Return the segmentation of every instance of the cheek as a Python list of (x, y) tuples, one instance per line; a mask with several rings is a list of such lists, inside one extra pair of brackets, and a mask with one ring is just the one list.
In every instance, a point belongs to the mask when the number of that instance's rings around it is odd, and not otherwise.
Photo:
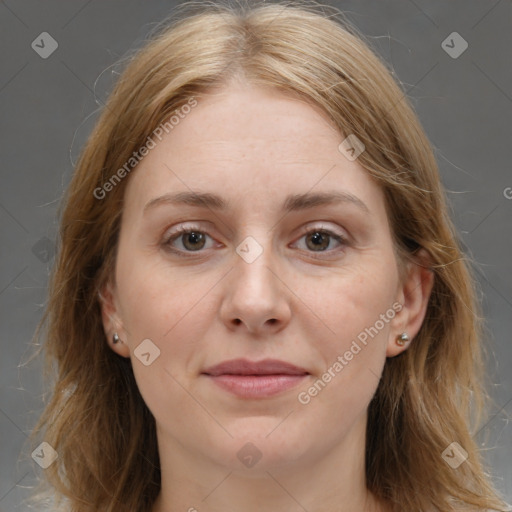
[(135, 346), (139, 339), (154, 338), (155, 342), (163, 347), (175, 338), (175, 332), (182, 329), (182, 325), (187, 325), (190, 334), (189, 338), (194, 339), (194, 325), (196, 325), (199, 311), (204, 315), (204, 305), (207, 301), (202, 300), (215, 282), (214, 276), (207, 275), (199, 276), (185, 276), (178, 267), (174, 269), (164, 261), (158, 261), (154, 263), (149, 260), (145, 262), (143, 257), (119, 259), (118, 272), (119, 293), (122, 303), (122, 311), (123, 321), (131, 337), (131, 347)]
[[(295, 417), (301, 420), (287, 424), (287, 429), (278, 429), (272, 434), (274, 443), (286, 445), (291, 440), (304, 439), (304, 432), (308, 432), (317, 449), (328, 451), (345, 436), (356, 423), (362, 421), (369, 404), (377, 389), (386, 356), (386, 345), (391, 321), (394, 316), (392, 306), (396, 282), (394, 273), (388, 269), (386, 274), (376, 265), (373, 271), (346, 273), (331, 277), (323, 287), (315, 285), (302, 290), (304, 301), (321, 319), (321, 323), (309, 313), (300, 327), (313, 351), (312, 360), (321, 361), (317, 372), (305, 385), (298, 389), (295, 398), (296, 409)], [(296, 448), (299, 453), (302, 446)]]
[[(368, 265), (365, 269), (360, 269), (331, 276), (323, 282), (311, 283), (308, 288), (303, 288), (300, 294), (313, 313), (321, 320), (323, 325), (320, 338), (323, 342), (323, 350), (331, 355), (342, 353), (350, 347), (352, 341), (358, 339), (364, 342), (365, 335), (370, 329), (373, 334), (373, 338), (383, 340), (389, 331), (389, 321), (395, 316), (392, 307), (395, 296), (398, 276), (391, 265), (385, 270), (379, 264), (372, 267)], [(379, 333), (375, 335), (375, 327)]]
[[(385, 272), (378, 264), (371, 270), (343, 274), (332, 278), (321, 294), (317, 288), (310, 289), (309, 297), (305, 300), (323, 321), (322, 334), (315, 338), (314, 348), (317, 358), (324, 365), (305, 387), (301, 389), (302, 394), (298, 401), (316, 415), (330, 410), (327, 421), (342, 422), (347, 420), (346, 413), (351, 410), (351, 415), (366, 408), (376, 390), (386, 358), (386, 350), (391, 322), (396, 314), (393, 305), (398, 276), (390, 266)], [(303, 327), (307, 332), (312, 333), (312, 328)]]
[[(198, 412), (194, 410), (194, 402), (183, 388), (188, 388), (188, 371), (197, 357), (199, 344), (204, 332), (204, 324), (211, 321), (206, 310), (208, 301), (204, 294), (216, 283), (212, 276), (197, 277), (192, 280), (175, 271), (171, 273), (168, 266), (145, 264), (126, 258), (120, 258), (118, 268), (119, 295), (121, 300), (123, 323), (127, 332), (127, 342), (130, 348), (133, 371), (140, 392), (145, 402), (159, 423), (168, 425), (176, 422), (176, 418), (172, 411), (180, 410), (186, 418)], [(149, 359), (139, 358), (141, 342), (148, 339), (158, 348), (150, 346), (142, 353), (150, 353)], [(149, 365), (144, 365), (147, 360), (151, 361)]]
[[(200, 343), (215, 317), (209, 292), (213, 289), (220, 276), (208, 274), (191, 276), (161, 261), (155, 263), (133, 257), (119, 259), (117, 275), (123, 322), (127, 332), (127, 342), (130, 348), (133, 369), (143, 396), (149, 395), (150, 402), (163, 389), (168, 391), (177, 387), (177, 381), (185, 383), (189, 377), (188, 372), (197, 365), (201, 358)], [(148, 339), (157, 347), (158, 357), (148, 367), (141, 363), (137, 356), (141, 342)]]

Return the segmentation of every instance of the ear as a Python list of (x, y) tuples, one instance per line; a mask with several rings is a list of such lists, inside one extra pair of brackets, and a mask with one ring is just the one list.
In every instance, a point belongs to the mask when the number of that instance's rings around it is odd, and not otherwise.
[[(111, 349), (118, 354), (124, 357), (130, 357), (130, 350), (127, 342), (127, 332), (123, 324), (120, 314), (116, 293), (115, 285), (109, 281), (101, 290), (98, 295), (99, 297), (102, 317), (102, 321), (106, 337), (106, 341)], [(113, 342), (113, 333), (117, 333), (120, 341), (116, 343)]]
[[(434, 273), (429, 267), (430, 259), (426, 251), (421, 249), (416, 256), (415, 261), (407, 262), (403, 280), (399, 286), (396, 301), (403, 306), (400, 311), (394, 317), (386, 352), (386, 357), (393, 357), (405, 351), (418, 333), (424, 320), (428, 304), (434, 281)], [(409, 336), (409, 341), (402, 346), (396, 343), (396, 338), (405, 332)]]

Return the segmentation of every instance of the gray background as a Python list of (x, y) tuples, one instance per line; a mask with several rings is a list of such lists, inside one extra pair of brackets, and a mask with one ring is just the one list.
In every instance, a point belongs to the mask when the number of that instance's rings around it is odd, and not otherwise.
[[(0, 278), (1, 343), (0, 362), (0, 512), (28, 510), (22, 502), (36, 473), (42, 471), (31, 458), (25, 439), (42, 407), (41, 366), (38, 360), (21, 366), (30, 353), (30, 341), (44, 305), (48, 272), (53, 260), (57, 203), (73, 171), (73, 165), (112, 84), (111, 66), (128, 50), (140, 46), (154, 25), (169, 15), (176, 2), (160, 0), (72, 1), (0, 0), (0, 107), (1, 159), (0, 212), (2, 263)], [(371, 40), (375, 49), (391, 66), (404, 85), (433, 144), (453, 210), (453, 216), (467, 250), (477, 263), (485, 315), (492, 344), (489, 366), (495, 405), (477, 436), (499, 488), (512, 503), (512, 424), (507, 421), (512, 412), (512, 282), (511, 247), (512, 189), (511, 161), (512, 83), (512, 4), (510, 0), (376, 0), (329, 2), (345, 11), (349, 19)], [(470, 44), (467, 50), (455, 60), (440, 46), (450, 33), (457, 32)], [(57, 51), (43, 60), (30, 45), (42, 32), (48, 32), (58, 43)], [(26, 453), (19, 458), (24, 445)]]

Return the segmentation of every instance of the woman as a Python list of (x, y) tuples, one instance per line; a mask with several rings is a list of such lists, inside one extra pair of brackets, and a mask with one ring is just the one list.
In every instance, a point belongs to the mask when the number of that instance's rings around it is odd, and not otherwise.
[(316, 9), (275, 4), (242, 9), (212, 6), (193, 12), (161, 33), (132, 59), (116, 86), (80, 158), (64, 204), (59, 255), (52, 279), (46, 321), (48, 363), (57, 369), (54, 393), (36, 432), (57, 454), (44, 473), (54, 487), (58, 506), (75, 512), (104, 511), (405, 511), (506, 510), (485, 476), (469, 427), (482, 401), (480, 335), (472, 281), (449, 218), (433, 152), (405, 96), (380, 61), (351, 30)]

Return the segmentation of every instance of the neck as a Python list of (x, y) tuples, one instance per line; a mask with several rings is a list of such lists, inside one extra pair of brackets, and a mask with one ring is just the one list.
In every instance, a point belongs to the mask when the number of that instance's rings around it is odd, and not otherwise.
[(364, 416), (339, 445), (325, 453), (299, 460), (289, 460), (265, 465), (262, 460), (249, 470), (240, 470), (240, 464), (221, 464), (191, 450), (163, 432), (158, 433), (162, 481), (161, 492), (152, 512), (236, 512), (242, 510), (246, 512), (259, 512), (263, 510), (278, 510), (284, 512), (308, 511), (313, 512), (352, 512), (356, 510), (362, 512), (384, 512), (388, 510), (366, 488), (364, 459), (366, 415)]

